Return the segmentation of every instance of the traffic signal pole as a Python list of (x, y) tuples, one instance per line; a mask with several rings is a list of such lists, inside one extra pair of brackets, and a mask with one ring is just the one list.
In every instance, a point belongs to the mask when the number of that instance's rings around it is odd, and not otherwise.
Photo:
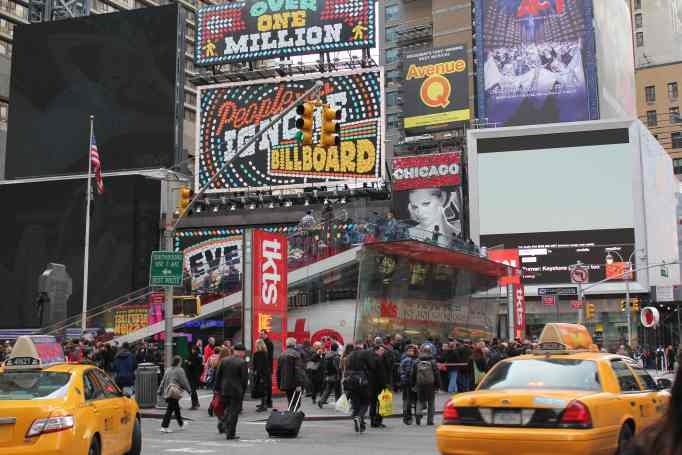
[[(186, 216), (196, 202), (210, 187), (235, 159), (239, 157), (254, 144), (270, 129), (278, 123), (290, 112), (296, 108), (298, 104), (318, 95), (323, 87), (323, 81), (317, 81), (314, 85), (275, 117), (248, 141), (228, 160), (224, 164), (194, 196), (186, 207), (182, 210), (177, 218), (173, 222), (172, 199), (170, 185), (167, 190), (167, 205), (164, 235), (164, 247), (166, 251), (173, 251), (173, 239), (175, 231), (181, 219)], [(166, 287), (164, 324), (165, 340), (165, 353), (164, 358), (167, 369), (171, 364), (173, 355), (172, 351), (173, 345), (173, 287)]]

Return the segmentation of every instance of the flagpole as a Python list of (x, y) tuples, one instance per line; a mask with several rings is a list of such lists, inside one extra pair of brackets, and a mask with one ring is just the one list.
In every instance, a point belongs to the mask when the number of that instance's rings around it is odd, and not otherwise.
[(86, 212), (85, 231), (83, 277), (83, 290), (82, 311), (81, 328), (83, 333), (85, 332), (87, 323), (88, 280), (89, 272), (89, 255), (91, 206), (92, 190), (91, 183), (92, 161), (91, 153), (92, 141), (94, 126), (94, 115), (90, 115), (90, 129), (89, 144), (87, 156), (88, 162), (88, 168), (86, 194)]

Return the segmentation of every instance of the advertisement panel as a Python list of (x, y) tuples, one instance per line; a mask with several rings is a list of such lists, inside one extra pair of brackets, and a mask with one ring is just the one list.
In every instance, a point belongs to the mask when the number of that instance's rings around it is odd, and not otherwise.
[(252, 317), (252, 346), (255, 346), (261, 330), (267, 330), (273, 342), (280, 341), (283, 347), (287, 334), (287, 302), (288, 278), (287, 255), (288, 245), (287, 238), (283, 235), (257, 230), (253, 230), (253, 293), (252, 300), (253, 304)]
[[(519, 269), (520, 267), (520, 258), (518, 249), (492, 249), (488, 251), (488, 258), (493, 261), (499, 262), (514, 268)], [(512, 284), (520, 284), (520, 270), (519, 273), (507, 277), (503, 277), (498, 280), (498, 284), (501, 286), (506, 286)]]
[(393, 211), (397, 219), (410, 221), (414, 224), (409, 235), (414, 238), (430, 238), (436, 226), (441, 234), (440, 239), (447, 242), (454, 237), (459, 238), (462, 234), (462, 219), (461, 168), (461, 156), (458, 152), (394, 158), (393, 163)]
[(592, 0), (476, 0), (476, 13), (477, 45), (478, 58), (481, 63), (478, 73), (478, 101), (479, 117), (500, 126), (582, 121), (599, 118), (592, 6)]
[(470, 115), (468, 86), (469, 88), (467, 53), (463, 45), (442, 48), (424, 48), (405, 54), (404, 61), (403, 87), (404, 93), (404, 128), (407, 134), (418, 134), (452, 127), (454, 123), (470, 120)]
[[(295, 110), (288, 113), (259, 140), (243, 153), (208, 189), (208, 193), (251, 190), (265, 190), (308, 187), (319, 183), (358, 186), (383, 177), (382, 122), (383, 99), (381, 90), (383, 74), (380, 70), (369, 69), (297, 76), (284, 81), (273, 79), (203, 87), (199, 89), (200, 111), (197, 132), (196, 186), (204, 186), (217, 171), (252, 137), (319, 80), (325, 82), (321, 94), (322, 101), (341, 111), (340, 132), (341, 145), (326, 148), (318, 145), (303, 146), (295, 140), (297, 115)], [(317, 131), (321, 121), (319, 109), (315, 121)], [(316, 144), (320, 141), (316, 134), (312, 143)]]
[(242, 262), (242, 246), (243, 242), (241, 234), (223, 237), (210, 238), (183, 249), (185, 275), (190, 277), (192, 292), (207, 292), (212, 291), (229, 292), (233, 290), (238, 290), (241, 286)]
[(513, 285), (514, 299), (514, 322), (515, 338), (521, 339), (523, 340), (525, 336), (526, 326), (526, 310), (524, 286), (519, 283)]
[(214, 65), (239, 61), (286, 57), (298, 55), (356, 49), (371, 48), (375, 46), (375, 0), (291, 0), (283, 1), (239, 0), (220, 4), (198, 8), (196, 18), (195, 61), (197, 65)]
[(125, 335), (143, 328), (147, 326), (149, 318), (149, 307), (145, 305), (138, 305), (134, 306), (128, 306), (121, 308), (114, 309), (114, 336), (120, 336)]

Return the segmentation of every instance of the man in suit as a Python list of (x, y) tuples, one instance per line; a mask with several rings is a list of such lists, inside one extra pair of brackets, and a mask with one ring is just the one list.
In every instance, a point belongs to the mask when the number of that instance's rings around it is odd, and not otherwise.
[(241, 344), (237, 344), (233, 349), (234, 354), (223, 359), (217, 368), (216, 379), (217, 390), (220, 390), (221, 400), (224, 410), (223, 416), (218, 426), (219, 432), (225, 433), (228, 440), (234, 440), (239, 438), (236, 435), (236, 429), (239, 413), (242, 407), (242, 401), (248, 382), (248, 370), (246, 362), (244, 361), (245, 353), (245, 347)]

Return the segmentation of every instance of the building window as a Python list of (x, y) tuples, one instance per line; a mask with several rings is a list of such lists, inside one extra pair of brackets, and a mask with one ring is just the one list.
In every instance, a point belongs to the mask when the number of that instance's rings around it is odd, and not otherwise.
[(656, 126), (657, 124), (657, 112), (654, 110), (650, 111), (647, 111), (647, 126), (652, 127)]
[(680, 115), (679, 108), (680, 107), (677, 106), (669, 108), (670, 123), (680, 123)]
[(634, 0), (634, 8), (637, 10), (641, 9), (641, 0)]
[(682, 174), (682, 159), (678, 159), (680, 158), (676, 159), (673, 159), (673, 163), (674, 171), (675, 175)]
[(682, 132), (675, 132), (671, 133), (671, 138), (672, 148), (682, 148)]
[(639, 47), (643, 47), (644, 45), (644, 37), (643, 32), (637, 32), (636, 35), (636, 46)]
[(646, 87), (645, 88), (645, 94), (646, 102), (648, 103), (652, 103), (656, 101), (656, 93), (655, 86), (648, 86)]
[(189, 109), (185, 109), (184, 112), (184, 119), (190, 122), (194, 122), (196, 117), (196, 114), (194, 110)]
[(395, 83), (400, 82), (401, 78), (401, 71), (398, 69), (392, 69), (388, 71), (387, 71), (385, 75), (386, 77), (386, 82), (389, 83)]
[(385, 30), (385, 40), (388, 42), (393, 42), (397, 40), (398, 34), (398, 26), (394, 26), (392, 27), (386, 27)]
[(13, 36), (13, 32), (14, 24), (4, 19), (0, 19), (0, 32), (4, 33), (10, 36), (11, 37)]
[(397, 20), (400, 16), (400, 5), (395, 4), (397, 5), (389, 5), (385, 7), (385, 19), (388, 23), (388, 21), (393, 21)]
[(134, 0), (134, 7), (135, 9), (146, 8), (147, 6), (146, 4), (138, 0)]
[(398, 48), (394, 48), (386, 51), (386, 63), (390, 64), (396, 62), (399, 58), (400, 52)]
[(676, 82), (671, 82), (667, 84), (668, 92), (668, 96), (670, 100), (677, 100), (679, 95), (678, 88), (678, 83)]
[(185, 92), (184, 95), (184, 100), (185, 104), (188, 104), (194, 106), (196, 105), (196, 95), (192, 93), (188, 92)]
[(642, 28), (643, 24), (642, 15), (643, 14), (639, 13), (635, 15), (635, 27), (638, 28)]
[(6, 42), (2, 41), (0, 41), (0, 55), (3, 55), (9, 58), (11, 57), (12, 53), (12, 45)]
[(389, 114), (391, 115), (387, 115), (387, 127), (390, 129), (399, 129), (401, 126), (400, 118), (398, 114)]
[(4, 102), (0, 102), (0, 128), (6, 129), (7, 128), (8, 116), (8, 103)]
[(390, 92), (386, 94), (386, 100), (387, 106), (396, 106), (398, 101), (398, 93), (396, 92)]

